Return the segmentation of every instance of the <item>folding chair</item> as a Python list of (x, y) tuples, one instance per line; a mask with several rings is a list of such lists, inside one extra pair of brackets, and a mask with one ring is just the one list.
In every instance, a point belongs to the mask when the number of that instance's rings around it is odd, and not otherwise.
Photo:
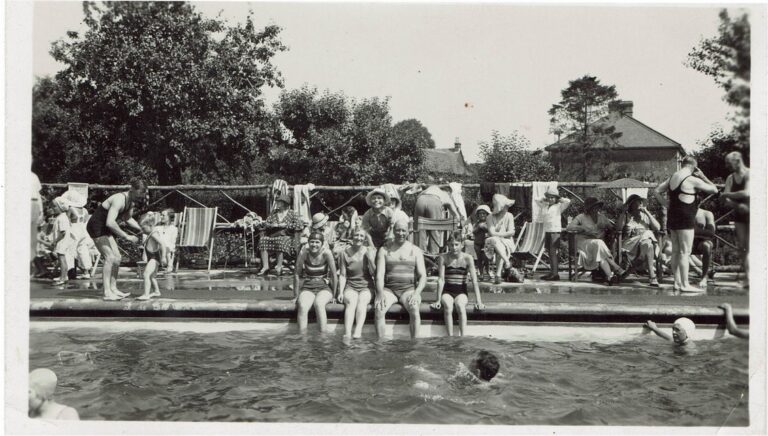
[(438, 253), (424, 253), (425, 261), (429, 261), (431, 267), (436, 267), (435, 259), (442, 253), (446, 251), (446, 234), (454, 231), (458, 229), (460, 224), (455, 218), (437, 219), (423, 217), (419, 217), (413, 220), (413, 234), (414, 244), (419, 246), (421, 231), (426, 231), (425, 235), (428, 239), (431, 237), (429, 231), (434, 231), (445, 232), (441, 236), (442, 241), (436, 241), (438, 248)]
[[(193, 208), (185, 207), (181, 220), (177, 250), (186, 247), (208, 247), (209, 251), (208, 260), (208, 270), (210, 273), (212, 258), (214, 229), (216, 224), (216, 220), (218, 208)], [(177, 271), (180, 261), (181, 250), (177, 252), (176, 266), (174, 270)]]
[[(629, 254), (623, 247), (623, 232), (618, 232), (617, 241), (617, 263), (624, 268), (626, 268), (630, 274), (632, 273), (637, 274), (636, 268), (636, 264), (631, 262), (626, 262), (625, 266), (623, 260)], [(661, 261), (661, 257), (660, 248), (663, 235), (661, 232), (653, 232), (657, 240), (653, 242), (654, 250), (659, 249), (659, 253), (655, 258), (655, 262), (656, 276), (658, 280), (661, 280), (663, 276), (663, 269)]]
[(535, 259), (533, 271), (535, 273), (543, 255), (545, 250), (544, 241), (545, 238), (544, 223), (533, 223), (525, 222), (517, 238), (515, 251), (512, 253), (512, 257), (520, 258), (524, 258), (529, 256)]

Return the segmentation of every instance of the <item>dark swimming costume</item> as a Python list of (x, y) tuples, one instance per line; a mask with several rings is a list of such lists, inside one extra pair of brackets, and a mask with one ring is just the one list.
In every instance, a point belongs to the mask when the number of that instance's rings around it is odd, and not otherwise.
[[(670, 230), (690, 230), (695, 228), (695, 218), (698, 207), (696, 199), (690, 205), (679, 200), (679, 194), (693, 195), (695, 199), (695, 193), (686, 192), (681, 189), (683, 183), (690, 175), (680, 181), (677, 188), (668, 190), (669, 203), (667, 221), (667, 228)], [(671, 187), (671, 179), (670, 181), (670, 189)]]
[(328, 268), (327, 262), (324, 262), (320, 265), (315, 265), (310, 262), (310, 253), (306, 253), (303, 265), (303, 278), (302, 291), (308, 291), (316, 293), (322, 290), (331, 290), (325, 280)]
[(450, 295), (454, 298), (462, 294), (467, 294), (466, 286), (467, 268), (465, 267), (454, 267), (446, 266), (444, 275), (445, 281), (443, 292)]
[[(93, 239), (104, 236), (114, 236), (113, 232), (106, 225), (108, 210), (103, 207), (101, 203), (96, 209), (86, 225), (86, 229), (90, 237)], [(133, 205), (133, 201), (131, 197), (128, 193), (123, 193), (126, 197), (124, 209), (120, 216), (125, 220), (130, 219), (130, 212)]]
[[(748, 210), (744, 211), (740, 208), (736, 208), (734, 212), (734, 222), (738, 223), (749, 224), (749, 214)], [(735, 177), (732, 176), (731, 192), (736, 192), (744, 190), (746, 181), (744, 177), (742, 177), (742, 181), (739, 183), (736, 182)], [(740, 203), (749, 204), (749, 201), (739, 200), (734, 200), (735, 202)]]
[(147, 247), (149, 240), (152, 236), (154, 234), (154, 230), (147, 238), (144, 243), (144, 248), (146, 255), (147, 262), (148, 262), (153, 259), (157, 261), (158, 264), (162, 263), (161, 262), (161, 254), (160, 250), (154, 251), (150, 251)]

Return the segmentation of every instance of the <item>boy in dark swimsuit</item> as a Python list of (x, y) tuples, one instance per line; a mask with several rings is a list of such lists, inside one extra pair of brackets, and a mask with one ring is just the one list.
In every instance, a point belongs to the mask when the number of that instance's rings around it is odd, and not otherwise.
[(147, 262), (143, 275), (144, 283), (144, 294), (138, 297), (137, 300), (148, 300), (153, 297), (157, 297), (161, 296), (158, 283), (156, 277), (157, 271), (161, 265), (165, 266), (167, 257), (166, 248), (161, 235), (156, 226), (156, 219), (154, 214), (148, 213), (141, 217), (140, 224), (142, 231), (147, 237), (144, 246)]

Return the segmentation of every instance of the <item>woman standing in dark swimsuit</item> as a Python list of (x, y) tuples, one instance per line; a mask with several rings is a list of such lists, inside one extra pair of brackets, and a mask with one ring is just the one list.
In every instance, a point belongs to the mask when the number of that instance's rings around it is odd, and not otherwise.
[[(696, 201), (696, 194), (700, 192), (712, 194), (717, 192), (717, 187), (698, 169), (696, 159), (687, 155), (681, 162), (682, 168), (671, 176), (668, 180), (657, 187), (655, 191), (657, 198), (662, 205), (667, 205), (667, 225), (672, 245), (671, 265), (674, 276), (673, 290), (687, 292), (703, 292), (703, 290), (691, 286), (688, 279), (689, 259), (693, 245), (696, 212), (698, 208)], [(660, 196), (666, 192), (668, 198), (667, 202)]]
[(446, 328), (449, 336), (453, 336), (453, 312), (454, 306), (458, 313), (459, 323), (459, 331), (461, 336), (465, 335), (467, 321), (466, 306), (468, 301), (467, 290), (467, 272), (470, 275), (475, 293), (476, 301), (475, 306), (477, 310), (482, 310), (484, 306), (481, 300), (473, 256), (463, 252), (464, 244), (463, 236), (461, 231), (455, 231), (449, 241), (450, 252), (439, 256), (438, 264), (437, 300), (430, 307), (437, 310), (443, 309)]
[(121, 237), (135, 244), (139, 242), (139, 237), (124, 232), (117, 223), (118, 216), (130, 227), (140, 232), (141, 228), (132, 216), (135, 212), (136, 205), (143, 203), (146, 197), (147, 189), (143, 181), (136, 180), (131, 182), (131, 187), (129, 191), (114, 194), (98, 206), (89, 220), (86, 228), (103, 259), (103, 277), (104, 299), (110, 301), (119, 300), (129, 295), (118, 290), (116, 281), (121, 260), (121, 256), (114, 236)]

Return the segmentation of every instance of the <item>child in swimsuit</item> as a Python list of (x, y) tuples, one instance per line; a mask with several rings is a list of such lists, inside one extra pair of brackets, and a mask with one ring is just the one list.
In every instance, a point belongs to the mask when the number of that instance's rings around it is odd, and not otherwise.
[[(324, 244), (324, 235), (314, 230), (309, 236), (306, 249), (301, 251), (297, 260), (294, 278), (294, 291), (298, 308), (297, 320), (300, 332), (305, 332), (307, 328), (309, 311), (313, 306), (321, 333), (326, 330), (327, 318), (325, 306), (336, 298), (337, 286), (337, 280), (336, 267), (333, 254)], [(330, 281), (330, 285), (326, 282), (326, 278)]]
[(148, 213), (142, 216), (139, 223), (143, 233), (147, 235), (144, 244), (144, 248), (146, 255), (147, 263), (145, 268), (143, 277), (144, 281), (144, 294), (138, 297), (137, 300), (148, 300), (153, 297), (157, 297), (161, 296), (158, 283), (156, 277), (157, 271), (161, 265), (165, 267), (167, 255), (163, 238), (156, 226), (156, 219), (155, 214)]
[(464, 244), (462, 231), (456, 231), (452, 235), (448, 245), (451, 251), (440, 256), (438, 262), (438, 271), (439, 271), (436, 302), (430, 305), (431, 309), (439, 310), (442, 306), (444, 314), (445, 323), (449, 337), (453, 335), (453, 307), (458, 312), (460, 336), (464, 335), (467, 323), (466, 306), (468, 301), (467, 290), (467, 273), (470, 274), (476, 298), (475, 308), (480, 311), (485, 307), (481, 300), (477, 276), (472, 256), (462, 251)]

